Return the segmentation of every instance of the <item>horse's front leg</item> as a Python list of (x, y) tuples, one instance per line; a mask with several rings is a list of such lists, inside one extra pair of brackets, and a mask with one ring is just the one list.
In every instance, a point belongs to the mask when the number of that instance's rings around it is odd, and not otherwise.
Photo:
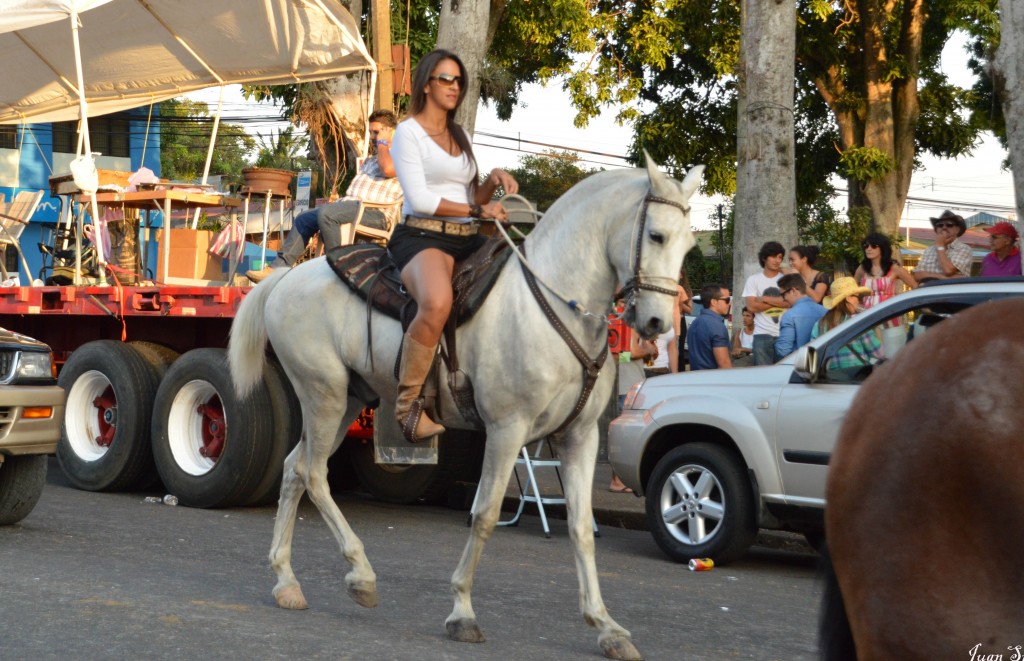
[(462, 642), (482, 643), (486, 640), (476, 620), (471, 601), (471, 593), (474, 575), (486, 542), (492, 534), (499, 518), (501, 505), (516, 458), (522, 446), (526, 429), (517, 427), (513, 429), (488, 430), (484, 461), (474, 511), (471, 532), (460, 561), (452, 577), (451, 587), (454, 598), (454, 607), (445, 624), (449, 638)]
[(559, 447), (559, 452), (563, 473), (569, 534), (573, 543), (580, 593), (580, 608), (586, 622), (599, 630), (599, 643), (606, 657), (621, 660), (635, 660), (643, 658), (631, 641), (631, 634), (611, 618), (602, 600), (596, 566), (593, 524), (592, 491), (599, 438), (596, 424), (585, 425), (581, 423), (570, 428)]

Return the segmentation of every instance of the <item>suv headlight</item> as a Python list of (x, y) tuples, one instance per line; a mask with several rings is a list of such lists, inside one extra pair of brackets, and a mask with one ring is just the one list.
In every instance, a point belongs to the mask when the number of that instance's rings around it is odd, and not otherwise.
[(633, 385), (628, 392), (623, 403), (623, 409), (632, 409), (632, 406), (643, 384), (642, 381)]
[(39, 352), (21, 352), (19, 358), (16, 379), (36, 380), (52, 378), (52, 363), (51, 354)]

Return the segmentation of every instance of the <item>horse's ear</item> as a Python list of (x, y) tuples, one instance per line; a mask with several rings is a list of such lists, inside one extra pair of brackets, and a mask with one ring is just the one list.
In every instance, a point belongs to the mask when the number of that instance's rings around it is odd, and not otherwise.
[(659, 170), (657, 165), (645, 148), (643, 152), (651, 190), (654, 195), (667, 198), (671, 198), (677, 193), (677, 189), (674, 185), (676, 182)]
[(705, 169), (705, 165), (696, 165), (688, 171), (683, 181), (680, 186), (683, 197), (688, 200), (695, 193), (701, 182), (702, 175)]
[(646, 150), (644, 150), (645, 162), (652, 192), (658, 196), (669, 198), (673, 197), (677, 194), (681, 194), (684, 200), (688, 200), (699, 187), (702, 175), (705, 165), (697, 165), (690, 169), (683, 182), (679, 182), (669, 177), (660, 171), (655, 163)]

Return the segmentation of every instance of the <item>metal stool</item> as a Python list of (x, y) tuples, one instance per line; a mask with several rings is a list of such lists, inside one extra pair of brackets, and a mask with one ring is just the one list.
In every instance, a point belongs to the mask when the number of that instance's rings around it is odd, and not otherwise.
[[(550, 529), (544, 505), (565, 505), (564, 488), (560, 474), (561, 461), (556, 458), (549, 437), (534, 442), (534, 451), (532, 457), (527, 448), (531, 443), (521, 449), (521, 455), (516, 461), (516, 466), (526, 466), (527, 480), (525, 487), (520, 479), (517, 467), (513, 471), (520, 494), (518, 509), (512, 518), (506, 521), (498, 521), (497, 526), (517, 526), (527, 502), (536, 503), (546, 538), (550, 538)], [(561, 496), (542, 496), (536, 477), (535, 468), (554, 468)], [(479, 486), (467, 521), (467, 526), (471, 525), (479, 492)], [(592, 521), (595, 537), (600, 536), (596, 520), (592, 516)], [(542, 457), (545, 443), (552, 458)]]

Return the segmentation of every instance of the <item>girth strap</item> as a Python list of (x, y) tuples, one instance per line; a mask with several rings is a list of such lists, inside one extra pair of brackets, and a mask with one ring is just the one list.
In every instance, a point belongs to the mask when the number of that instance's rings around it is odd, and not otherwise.
[(595, 385), (601, 369), (605, 362), (608, 352), (608, 345), (606, 341), (597, 358), (592, 361), (581, 345), (577, 342), (549, 304), (538, 286), (536, 279), (529, 269), (523, 266), (523, 273), (530, 290), (539, 304), (548, 320), (559, 335), (567, 345), (584, 369), (585, 383), (579, 399), (567, 418), (552, 434), (560, 433), (572, 423), (583, 410)]

